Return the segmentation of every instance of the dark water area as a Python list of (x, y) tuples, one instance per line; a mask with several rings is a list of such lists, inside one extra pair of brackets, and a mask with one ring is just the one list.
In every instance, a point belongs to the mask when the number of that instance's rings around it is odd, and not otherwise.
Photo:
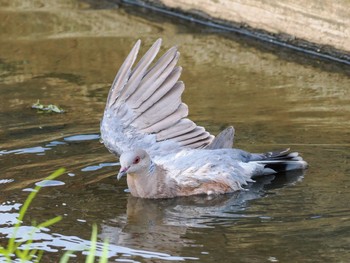
[[(26, 240), (33, 220), (40, 222), (59, 215), (64, 216), (62, 221), (35, 234), (33, 245), (46, 251), (43, 262), (57, 262), (64, 252), (72, 249), (78, 251), (71, 262), (82, 262), (85, 248), (89, 246), (92, 224), (97, 223), (100, 254), (104, 238), (110, 239), (109, 256), (110, 262), (314, 262), (350, 262), (350, 256), (350, 149), (350, 87), (349, 68), (324, 61), (318, 61), (281, 49), (237, 36), (229, 36), (190, 24), (119, 6), (110, 1), (95, 4), (90, 1), (20, 1), (11, 1), (0, 1), (0, 123), (0, 245), (4, 245), (11, 234), (19, 209), (31, 190), (39, 183), (44, 186), (31, 206), (18, 235)], [(143, 42), (141, 54), (159, 37), (163, 38), (162, 52), (174, 45), (178, 46), (181, 53), (180, 63), (183, 68), (182, 79), (187, 86), (182, 100), (190, 107), (190, 118), (215, 134), (230, 124), (236, 128), (235, 147), (258, 152), (290, 147), (301, 154), (311, 165), (307, 171), (265, 178), (250, 186), (249, 190), (223, 196), (178, 198), (169, 200), (143, 200), (131, 197), (125, 181), (118, 182), (115, 177), (119, 167), (117, 158), (108, 152), (99, 140), (99, 125), (109, 88), (119, 67), (134, 43), (140, 38)], [(63, 114), (44, 114), (30, 108), (38, 100), (44, 104), (57, 104), (67, 111)], [(67, 168), (66, 173), (54, 181), (42, 182), (45, 177), (60, 167)]]

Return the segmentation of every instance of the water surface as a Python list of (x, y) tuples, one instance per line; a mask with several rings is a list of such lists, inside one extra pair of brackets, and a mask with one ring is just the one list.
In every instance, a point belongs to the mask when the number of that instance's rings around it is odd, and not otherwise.
[[(190, 24), (119, 6), (108, 1), (93, 5), (90, 1), (63, 0), (59, 1), (0, 1), (0, 168), (0, 244), (4, 244), (11, 231), (21, 205), (30, 191), (38, 184), (44, 186), (32, 206), (18, 236), (26, 239), (32, 220), (42, 221), (62, 214), (63, 220), (56, 225), (35, 234), (35, 246), (47, 250), (44, 262), (55, 262), (68, 249), (83, 251), (89, 244), (92, 223), (97, 223), (101, 243), (106, 237), (111, 241), (109, 255), (111, 262), (165, 262), (169, 261), (210, 262), (348, 262), (350, 258), (349, 160), (350, 156), (350, 88), (349, 69), (316, 60), (237, 36), (229, 36)], [(181, 53), (180, 63), (184, 68), (182, 78), (186, 85), (183, 99), (189, 106), (191, 119), (215, 134), (228, 125), (234, 125), (236, 130), (235, 146), (254, 152), (290, 147), (300, 152), (311, 165), (308, 171), (267, 178), (250, 187), (250, 191), (215, 197), (194, 197), (169, 200), (139, 200), (128, 195), (125, 181), (117, 182), (118, 159), (109, 153), (99, 141), (99, 125), (109, 87), (118, 68), (138, 37), (143, 41), (142, 53), (159, 37), (163, 38), (163, 51), (177, 44)], [(56, 103), (66, 110), (66, 114), (43, 114), (29, 108), (39, 99), (43, 104)], [(43, 181), (46, 176), (60, 167), (65, 167), (68, 172), (54, 181)], [(78, 252), (75, 261), (81, 262), (83, 252)]]

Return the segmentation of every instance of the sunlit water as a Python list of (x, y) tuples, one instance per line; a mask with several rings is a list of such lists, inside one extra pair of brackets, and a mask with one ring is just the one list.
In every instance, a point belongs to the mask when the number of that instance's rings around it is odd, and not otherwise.
[[(56, 262), (66, 250), (77, 250), (75, 261), (81, 262), (83, 252), (89, 245), (92, 224), (98, 224), (100, 254), (104, 238), (110, 239), (109, 257), (112, 262), (164, 262), (168, 261), (211, 262), (350, 262), (350, 166), (350, 88), (349, 69), (315, 60), (236, 36), (227, 36), (211, 30), (130, 9), (121, 8), (110, 1), (93, 6), (90, 1), (0, 1), (0, 157), (0, 244), (4, 246), (11, 235), (20, 206), (37, 184), (43, 187), (30, 209), (23, 225), (18, 232), (18, 238), (27, 239), (33, 220), (40, 222), (59, 215), (64, 219), (52, 227), (35, 232), (33, 246), (46, 250), (43, 262)], [(117, 182), (118, 159), (109, 153), (99, 141), (99, 124), (109, 87), (118, 68), (133, 44), (139, 38), (143, 40), (143, 51), (158, 37), (163, 37), (165, 49), (177, 44), (181, 52), (180, 64), (184, 67), (182, 78), (187, 85), (183, 100), (190, 106), (190, 118), (214, 133), (231, 124), (236, 128), (235, 146), (255, 152), (289, 147), (300, 152), (311, 165), (305, 174), (299, 172), (264, 179), (249, 187), (249, 191), (215, 197), (195, 197), (166, 200), (143, 200), (132, 198), (126, 190), (126, 181)], [(66, 114), (40, 114), (29, 107), (39, 99), (43, 104), (56, 103), (66, 110)], [(44, 181), (45, 177), (60, 167), (65, 167), (68, 172), (53, 181)]]

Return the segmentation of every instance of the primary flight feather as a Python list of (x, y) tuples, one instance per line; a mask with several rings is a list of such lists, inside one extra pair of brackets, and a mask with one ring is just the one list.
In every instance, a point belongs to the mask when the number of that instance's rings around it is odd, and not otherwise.
[(204, 127), (198, 126), (188, 118), (188, 106), (180, 100), (184, 89), (184, 83), (179, 80), (182, 68), (176, 65), (180, 55), (176, 47), (170, 49), (152, 65), (152, 63), (159, 51), (162, 39), (158, 39), (134, 67), (141, 41), (137, 41), (116, 75), (108, 96), (103, 118), (101, 122), (101, 137), (106, 147), (113, 153), (120, 156), (121, 169), (118, 175), (118, 179), (127, 174), (128, 188), (133, 196), (144, 198), (167, 198), (203, 194), (222, 194), (240, 190), (255, 177), (279, 172), (307, 168), (307, 163), (295, 152), (289, 152), (289, 149), (281, 151), (258, 154), (251, 153), (238, 149), (233, 149), (234, 131), (233, 127), (229, 127), (216, 136), (211, 135)]

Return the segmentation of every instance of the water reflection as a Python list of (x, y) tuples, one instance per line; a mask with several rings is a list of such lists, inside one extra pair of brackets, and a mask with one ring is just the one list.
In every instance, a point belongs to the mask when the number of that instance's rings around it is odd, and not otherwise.
[[(220, 226), (231, 226), (236, 221), (249, 218), (257, 218), (263, 220), (269, 220), (264, 213), (247, 213), (250, 201), (268, 196), (277, 190), (294, 184), (303, 178), (303, 171), (296, 172), (262, 178), (247, 187), (247, 191), (242, 191), (226, 195), (212, 196), (197, 196), (159, 200), (140, 199), (128, 195), (125, 212), (118, 212), (118, 216), (114, 218), (107, 218), (101, 221), (99, 225), (100, 241), (108, 239), (110, 243), (109, 254), (109, 259), (128, 260), (139, 263), (138, 258), (171, 261), (193, 260), (198, 258), (188, 255), (183, 251), (184, 247), (191, 246), (194, 240), (185, 237), (189, 230), (212, 228)], [(90, 247), (90, 241), (79, 236), (56, 233), (47, 228), (37, 229), (25, 225), (20, 227), (16, 238), (23, 241), (33, 238), (32, 248), (42, 249), (48, 252), (55, 252), (65, 250), (72, 250), (85, 253), (84, 251)], [(21, 204), (17, 203), (6, 202), (1, 205), (0, 215), (1, 221), (0, 235), (7, 238), (11, 237), (18, 213)], [(97, 207), (102, 200), (90, 200), (90, 207)], [(98, 255), (102, 253), (103, 242), (99, 242), (97, 247)], [(113, 207), (114, 201), (105, 202), (106, 209)], [(78, 204), (70, 203), (73, 212)], [(52, 187), (63, 187), (58, 184), (48, 184)], [(81, 223), (86, 223), (85, 219), (75, 219)], [(106, 215), (112, 216), (113, 211), (106, 211)], [(63, 203), (63, 207), (67, 207), (67, 204)]]
[(100, 237), (103, 239), (107, 238), (114, 244), (130, 247), (141, 247), (143, 249), (165, 251), (179, 251), (193, 242), (184, 237), (189, 229), (192, 231), (196, 228), (202, 229), (209, 228), (214, 228), (218, 226), (231, 226), (234, 222), (243, 218), (259, 218), (263, 220), (268, 220), (267, 216), (263, 214), (247, 214), (245, 211), (251, 201), (268, 195), (269, 191), (292, 185), (299, 181), (303, 178), (303, 171), (293, 171), (295, 172), (262, 178), (253, 184), (249, 185), (247, 191), (236, 192), (231, 194), (215, 196), (195, 196), (171, 199), (157, 200), (142, 199), (129, 196), (127, 200), (126, 214), (122, 214), (115, 218), (111, 218), (101, 224), (101, 233)]
[[(91, 245), (90, 240), (85, 240), (76, 236), (67, 236), (56, 233), (50, 233), (49, 228), (43, 228), (39, 229), (29, 226), (22, 226), (18, 229), (17, 236), (17, 240), (24, 242), (28, 240), (33, 240), (29, 247), (22, 245), (18, 249), (39, 249), (48, 252), (58, 252), (59, 250), (68, 251), (74, 251), (76, 255), (79, 252), (86, 256)], [(147, 259), (147, 258), (170, 261), (183, 261), (187, 259), (193, 259), (188, 257), (174, 256), (164, 253), (160, 253), (156, 252), (130, 248), (112, 244), (110, 244), (108, 250), (108, 258), (113, 259), (122, 258), (139, 257)], [(11, 238), (14, 228), (10, 227), (5, 227), (0, 230), (0, 235), (7, 238)], [(96, 245), (96, 255), (101, 256), (103, 252), (103, 243), (99, 241)], [(6, 218), (6, 223), (8, 223), (9, 218), (6, 217), (6, 214), (2, 214), (3, 218)], [(131, 260), (127, 262), (139, 262), (137, 261)], [(114, 260), (118, 262), (123, 260)], [(73, 254), (73, 258), (77, 256)], [(2, 258), (0, 255), (0, 261)]]

